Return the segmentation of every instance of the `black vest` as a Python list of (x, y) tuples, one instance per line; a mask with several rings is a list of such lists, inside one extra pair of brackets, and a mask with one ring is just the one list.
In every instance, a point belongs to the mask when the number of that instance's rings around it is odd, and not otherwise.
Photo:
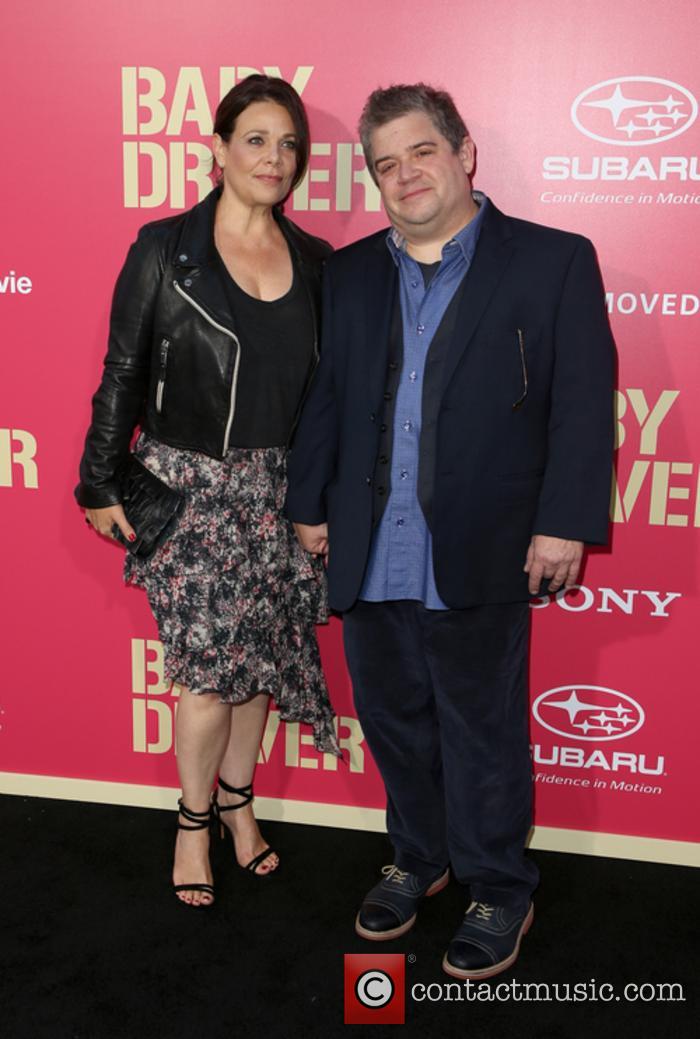
[[(417, 496), (428, 527), (432, 529), (432, 505), (435, 469), (437, 418), (442, 395), (444, 365), (453, 333), (460, 301), (466, 278), (466, 274), (456, 290), (430, 343), (425, 365), (422, 391)], [(378, 525), (384, 512), (391, 490), (391, 465), (397, 392), (403, 364), (403, 327), (399, 290), (394, 297), (389, 342), (387, 371), (380, 423), (380, 437), (373, 478), (373, 525)]]

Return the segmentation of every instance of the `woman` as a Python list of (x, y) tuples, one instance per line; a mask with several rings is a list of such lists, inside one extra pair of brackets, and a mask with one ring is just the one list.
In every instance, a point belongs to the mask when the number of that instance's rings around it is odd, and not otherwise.
[(212, 810), (232, 834), (238, 864), (264, 877), (277, 869), (278, 857), (263, 841), (252, 811), (252, 779), (271, 693), (283, 719), (312, 723), (317, 749), (339, 753), (313, 627), (326, 619), (323, 562), (302, 552), (282, 511), (286, 485), (285, 451), (317, 358), (320, 269), (331, 247), (303, 232), (282, 215), (280, 205), (304, 175), (309, 153), (309, 130), (304, 107), (293, 88), (282, 80), (253, 74), (230, 91), (217, 108), (212, 145), (220, 182), (207, 198), (187, 212), (142, 227), (117, 282), (111, 315), (109, 348), (101, 384), (95, 396), (76, 497), (99, 534), (136, 540), (123, 508), (118, 473), (128, 455), (132, 432), (141, 425), (134, 453), (164, 484), (184, 493), (185, 505), (170, 536), (147, 561), (127, 552), (124, 580), (146, 590), (164, 648), (166, 674), (181, 686), (177, 718), (177, 758), (182, 789), (173, 874), (176, 896), (187, 905), (205, 907), (214, 903), (208, 829)]

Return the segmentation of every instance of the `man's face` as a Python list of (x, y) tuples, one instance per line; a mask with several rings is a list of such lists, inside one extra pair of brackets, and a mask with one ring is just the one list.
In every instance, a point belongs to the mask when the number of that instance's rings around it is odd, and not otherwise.
[(438, 236), (445, 230), (454, 234), (463, 215), (468, 220), (472, 205), (469, 177), (474, 167), (474, 144), (469, 138), (465, 138), (459, 151), (455, 153), (427, 115), (420, 111), (414, 111), (382, 125), (371, 133), (371, 146), (375, 173), (386, 211), (393, 225), (409, 239)]

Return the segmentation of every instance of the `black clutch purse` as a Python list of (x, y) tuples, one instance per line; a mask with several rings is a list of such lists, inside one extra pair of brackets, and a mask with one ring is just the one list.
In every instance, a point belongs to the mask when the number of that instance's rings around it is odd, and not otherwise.
[(171, 488), (144, 466), (134, 455), (130, 454), (129, 459), (120, 472), (119, 479), (122, 492), (122, 504), (126, 517), (136, 534), (136, 541), (129, 542), (115, 524), (112, 529), (115, 538), (126, 547), (128, 551), (142, 559), (148, 559), (169, 536), (184, 505), (185, 498), (182, 493)]

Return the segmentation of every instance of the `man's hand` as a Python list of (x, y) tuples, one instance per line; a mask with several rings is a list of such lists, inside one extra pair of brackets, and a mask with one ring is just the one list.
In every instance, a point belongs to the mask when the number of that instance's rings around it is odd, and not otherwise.
[(315, 555), (321, 555), (327, 560), (329, 547), (328, 534), (328, 527), (326, 523), (317, 525), (309, 525), (298, 523), (293, 524), (298, 539), (303, 549), (308, 552)]
[(583, 542), (542, 535), (534, 535), (531, 540), (524, 569), (529, 575), (529, 590), (531, 595), (539, 594), (541, 581), (545, 578), (549, 578), (549, 592), (557, 592), (563, 585), (567, 590), (576, 583), (583, 554)]

